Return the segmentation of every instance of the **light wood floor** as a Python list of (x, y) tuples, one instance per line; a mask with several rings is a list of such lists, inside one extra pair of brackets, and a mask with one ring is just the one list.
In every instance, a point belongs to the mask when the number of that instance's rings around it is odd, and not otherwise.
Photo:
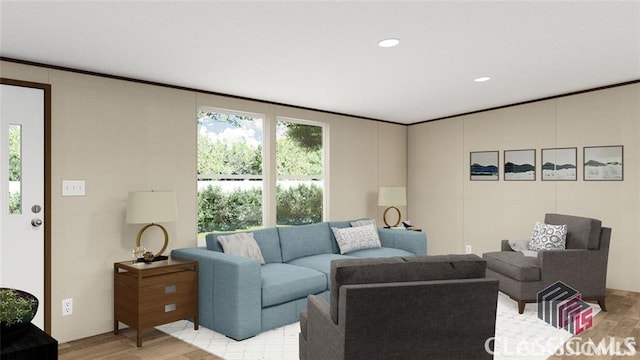
[(120, 329), (118, 336), (108, 333), (65, 343), (59, 345), (59, 360), (82, 360), (86, 359), (97, 360), (137, 360), (141, 359), (166, 360), (219, 360), (223, 359), (153, 328), (144, 331), (142, 348), (136, 348), (136, 332), (133, 328)]
[[(119, 336), (108, 333), (66, 343), (59, 344), (59, 360), (81, 360), (85, 359), (100, 360), (111, 360), (166, 359), (212, 360), (221, 359), (187, 343), (154, 329), (145, 330), (142, 348), (136, 348), (136, 334), (132, 328), (120, 330)], [(617, 290), (608, 290), (606, 300), (608, 312), (599, 312), (594, 319), (594, 326), (579, 336), (584, 340), (590, 338), (597, 343), (604, 338), (608, 342), (610, 337), (614, 337), (620, 341), (626, 337), (635, 337), (637, 355), (618, 358), (623, 359), (640, 359), (640, 293), (636, 293)], [(617, 359), (614, 357), (574, 356), (567, 356), (561, 357), (556, 356), (549, 358), (555, 360), (578, 360)]]
[[(548, 358), (554, 360), (583, 360), (606, 359), (640, 359), (640, 293), (631, 292), (616, 290), (607, 290), (606, 301), (607, 312), (600, 311), (594, 318), (592, 328), (573, 338), (575, 342), (580, 343), (586, 342), (590, 337), (596, 345), (602, 340), (609, 344), (611, 337), (620, 342), (629, 337), (633, 337), (635, 340), (636, 355), (632, 356), (589, 356), (585, 355), (571, 356), (567, 355), (563, 356), (555, 356)], [(620, 351), (627, 351), (627, 347), (621, 346)]]

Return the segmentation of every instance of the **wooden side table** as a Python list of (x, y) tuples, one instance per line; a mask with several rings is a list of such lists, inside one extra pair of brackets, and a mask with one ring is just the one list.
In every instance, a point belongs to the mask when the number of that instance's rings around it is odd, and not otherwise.
[(128, 261), (114, 263), (114, 335), (119, 333), (119, 322), (129, 325), (137, 330), (137, 346), (142, 347), (141, 333), (143, 329), (183, 319), (193, 318), (195, 331), (199, 328), (198, 319), (198, 262), (173, 258), (171, 257), (167, 260), (149, 263)]

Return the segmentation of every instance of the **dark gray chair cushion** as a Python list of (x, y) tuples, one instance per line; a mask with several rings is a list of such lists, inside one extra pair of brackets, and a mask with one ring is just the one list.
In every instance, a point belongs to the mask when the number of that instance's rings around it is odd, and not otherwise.
[(541, 280), (541, 274), (539, 262), (537, 257), (524, 256), (521, 252), (509, 251), (503, 251), (501, 252), (492, 252), (483, 254), (483, 259), (485, 259), (487, 263), (487, 267), (492, 270), (518, 281), (528, 282)]
[(478, 278), (484, 278), (486, 273), (486, 261), (473, 254), (467, 255), (450, 255), (380, 258), (346, 259), (334, 260), (331, 264), (331, 290), (330, 312), (333, 323), (338, 324), (338, 300), (341, 286), (346, 285), (421, 281)]
[(545, 215), (545, 223), (555, 225), (567, 225), (566, 248), (569, 249), (598, 249), (601, 230), (601, 221), (596, 219), (567, 215), (550, 213)]

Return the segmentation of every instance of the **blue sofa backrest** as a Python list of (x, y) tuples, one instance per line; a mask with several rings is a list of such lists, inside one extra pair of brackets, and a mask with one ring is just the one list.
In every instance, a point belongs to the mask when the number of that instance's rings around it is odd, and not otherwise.
[[(297, 258), (320, 254), (341, 253), (331, 227), (341, 228), (350, 227), (352, 222), (358, 220), (363, 220), (364, 218), (354, 220), (346, 221), (335, 221), (318, 223), (305, 225), (270, 227), (251, 231), (261, 251), (266, 263), (278, 263), (287, 262)], [(207, 249), (219, 252), (224, 252), (217, 238), (221, 235), (229, 235), (239, 232), (226, 232), (224, 233), (213, 233), (207, 234), (205, 238)]]
[[(274, 226), (269, 228), (264, 228), (252, 231), (254, 237), (266, 262), (264, 263), (282, 263), (282, 254), (278, 235), (278, 231)], [(219, 252), (223, 252), (223, 249), (217, 239), (218, 236), (223, 235), (227, 235), (236, 233), (238, 232), (230, 232), (226, 233), (211, 233), (206, 235), (206, 245), (207, 249)]]
[(327, 222), (313, 224), (285, 227), (276, 227), (279, 235), (283, 262), (287, 262), (300, 257), (322, 254), (329, 254), (334, 253), (332, 243), (332, 237), (330, 228)]

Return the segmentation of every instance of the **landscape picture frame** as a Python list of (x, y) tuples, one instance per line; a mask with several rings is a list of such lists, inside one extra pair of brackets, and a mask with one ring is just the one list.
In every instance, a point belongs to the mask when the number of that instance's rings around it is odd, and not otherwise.
[(541, 181), (577, 181), (577, 147), (564, 147), (562, 148), (549, 148), (541, 149)]
[(495, 181), (499, 180), (499, 151), (476, 151), (474, 152), (470, 152), (470, 181)]
[(519, 149), (517, 150), (504, 150), (503, 163), (504, 161), (503, 176), (505, 181), (536, 181), (536, 149)]
[(624, 149), (623, 145), (608, 145), (606, 146), (585, 146), (583, 149), (583, 177), (584, 181), (624, 181)]

